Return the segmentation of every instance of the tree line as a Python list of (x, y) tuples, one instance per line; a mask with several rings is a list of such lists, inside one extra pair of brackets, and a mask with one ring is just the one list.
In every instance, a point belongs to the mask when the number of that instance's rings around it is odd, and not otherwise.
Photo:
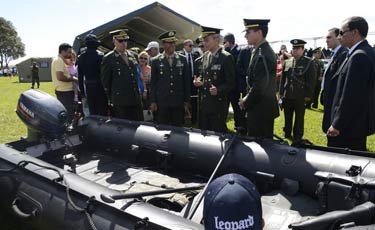
[(0, 17), (0, 68), (3, 69), (4, 67), (8, 68), (8, 65), (10, 61), (18, 58), (21, 57), (25, 56), (25, 46), (22, 42), (21, 38), (19, 37), (17, 32), (11, 21), (9, 21), (2, 17)]

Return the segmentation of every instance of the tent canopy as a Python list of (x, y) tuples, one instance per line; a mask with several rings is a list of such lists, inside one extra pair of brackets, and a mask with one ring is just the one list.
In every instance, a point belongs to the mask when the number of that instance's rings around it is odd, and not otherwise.
[(73, 48), (77, 53), (84, 45), (84, 39), (87, 34), (92, 33), (96, 35), (101, 42), (101, 45), (98, 49), (105, 53), (113, 49), (112, 37), (109, 34), (110, 31), (122, 28), (126, 28), (130, 37), (130, 41), (128, 43), (128, 48), (134, 47), (145, 48), (150, 41), (159, 41), (157, 36), (168, 30), (174, 30), (177, 32), (176, 36), (178, 39), (176, 45), (180, 46), (184, 40), (189, 39), (195, 40), (200, 35), (201, 31), (199, 24), (183, 16), (163, 5), (157, 2), (151, 4), (102, 25), (77, 36), (73, 44)]

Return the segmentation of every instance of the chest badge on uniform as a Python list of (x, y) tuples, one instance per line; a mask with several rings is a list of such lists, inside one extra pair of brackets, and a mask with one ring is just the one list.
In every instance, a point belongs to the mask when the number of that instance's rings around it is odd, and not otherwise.
[(211, 69), (212, 70), (221, 70), (221, 65), (220, 64), (216, 64), (212, 66)]
[(183, 63), (179, 60), (177, 60), (176, 67), (183, 67)]

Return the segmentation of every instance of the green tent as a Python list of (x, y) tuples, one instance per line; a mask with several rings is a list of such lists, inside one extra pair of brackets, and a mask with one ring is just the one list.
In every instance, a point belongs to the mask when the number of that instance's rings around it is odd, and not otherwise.
[(105, 53), (113, 49), (112, 37), (109, 34), (110, 31), (122, 28), (127, 28), (130, 39), (128, 44), (128, 48), (135, 47), (139, 47), (142, 51), (147, 45), (149, 41), (158, 41), (158, 36), (162, 33), (168, 30), (176, 30), (178, 40), (176, 46), (181, 49), (184, 39), (190, 39), (195, 40), (201, 33), (200, 25), (163, 5), (157, 2), (153, 3), (128, 14), (104, 24), (77, 36), (73, 44), (73, 49), (78, 53), (84, 46), (84, 39), (87, 34), (92, 33), (96, 35), (101, 42), (101, 46), (97, 49)]

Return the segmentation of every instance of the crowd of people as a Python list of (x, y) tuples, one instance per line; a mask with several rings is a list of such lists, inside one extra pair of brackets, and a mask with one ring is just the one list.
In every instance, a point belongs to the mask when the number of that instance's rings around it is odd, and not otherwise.
[[(129, 36), (126, 29), (111, 31), (114, 49), (105, 55), (96, 50), (101, 43), (94, 34), (88, 34), (85, 39), (86, 49), (78, 57), (76, 62), (71, 46), (65, 43), (60, 45), (58, 57), (52, 62), (52, 77), (57, 97), (67, 109), (69, 121), (73, 119), (74, 105), (80, 101), (88, 105), (90, 114), (94, 114), (139, 121), (145, 120), (173, 126), (196, 125), (201, 129), (227, 133), (226, 124), (229, 106), (233, 108), (235, 127), (242, 135), (264, 138), (272, 138), (274, 133), (274, 119), (278, 117), (281, 109), (285, 116), (284, 136), (297, 143), (302, 141), (304, 136), (305, 108), (318, 108), (319, 100), (324, 106), (324, 116), (321, 129), (327, 134), (328, 146), (366, 150), (366, 137), (375, 132), (374, 100), (375, 54), (373, 49), (366, 40), (368, 25), (363, 17), (352, 17), (345, 20), (340, 28), (329, 29), (326, 37), (327, 47), (331, 50), (318, 48), (309, 51), (304, 47), (306, 42), (300, 39), (291, 39), (292, 51), (288, 52), (285, 45), (281, 46), (280, 52), (276, 54), (267, 41), (268, 27), (270, 20), (244, 19), (245, 35), (248, 45), (241, 48), (235, 43), (234, 34), (227, 33), (221, 43), (220, 29), (202, 26), (201, 36), (195, 40), (189, 39), (184, 41), (182, 50), (176, 51), (176, 31), (167, 31), (159, 36), (163, 50), (161, 54), (158, 41), (151, 41), (144, 51), (128, 47)], [(322, 56), (330, 59), (326, 67), (321, 60)], [(199, 48), (194, 49), (195, 43)]]
[(0, 77), (11, 77), (17, 75), (17, 71), (16, 67), (10, 67), (12, 68), (5, 67), (4, 68), (0, 68)]

